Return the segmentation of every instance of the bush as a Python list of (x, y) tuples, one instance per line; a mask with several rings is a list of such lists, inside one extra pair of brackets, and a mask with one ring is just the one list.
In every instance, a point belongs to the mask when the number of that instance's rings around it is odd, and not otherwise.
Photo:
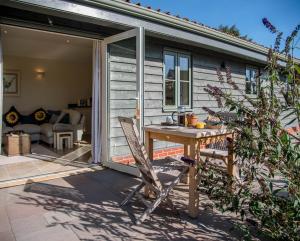
[[(217, 70), (220, 82), (226, 82), (236, 91), (241, 93), (242, 99), (238, 99), (229, 92), (225, 92), (222, 88), (208, 85), (205, 90), (216, 99), (220, 107), (237, 114), (239, 121), (231, 121), (228, 126), (236, 133), (234, 147), (236, 155), (236, 164), (239, 170), (239, 177), (229, 177), (224, 173), (216, 169), (209, 168), (206, 163), (200, 166), (201, 185), (205, 191), (218, 209), (224, 212), (233, 212), (238, 213), (242, 220), (246, 220), (257, 227), (262, 234), (276, 240), (300, 240), (300, 149), (299, 145), (300, 141), (299, 135), (288, 132), (286, 128), (291, 125), (299, 127), (300, 121), (300, 67), (294, 63), (292, 43), (299, 31), (300, 25), (297, 26), (290, 36), (286, 38), (284, 48), (280, 52), (280, 46), (282, 35), (267, 19), (263, 19), (264, 24), (276, 37), (274, 47), (269, 49), (268, 58), (268, 63), (265, 69), (264, 80), (258, 87), (257, 97), (246, 95), (232, 79), (230, 68), (226, 68), (226, 77), (224, 78), (221, 71)], [(278, 65), (279, 56), (285, 56), (286, 66)], [(212, 110), (205, 108), (211, 114), (216, 114)], [(248, 231), (245, 239), (250, 237)]]

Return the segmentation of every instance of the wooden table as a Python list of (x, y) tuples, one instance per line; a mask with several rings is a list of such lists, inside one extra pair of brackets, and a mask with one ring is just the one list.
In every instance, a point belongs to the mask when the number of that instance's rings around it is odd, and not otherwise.
[[(197, 129), (185, 127), (172, 127), (172, 128), (164, 126), (158, 125), (152, 125), (144, 127), (145, 133), (145, 143), (146, 149), (151, 160), (153, 160), (153, 140), (158, 140), (163, 141), (172, 142), (184, 145), (184, 155), (192, 159), (196, 160), (196, 152), (199, 147), (204, 144), (206, 145), (217, 141), (233, 135), (225, 129)], [(188, 211), (190, 216), (194, 218), (198, 217), (199, 203), (199, 194), (197, 190), (196, 175), (196, 165), (189, 167), (189, 198)], [(232, 142), (228, 148), (228, 159), (227, 170), (229, 175), (233, 175), (234, 171), (234, 167), (233, 163), (234, 159), (233, 147)]]

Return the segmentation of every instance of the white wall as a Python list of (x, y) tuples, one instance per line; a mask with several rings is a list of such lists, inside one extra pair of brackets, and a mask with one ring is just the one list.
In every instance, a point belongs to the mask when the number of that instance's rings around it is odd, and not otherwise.
[[(19, 70), (21, 72), (20, 91), (20, 96), (14, 97), (4, 96), (3, 110), (4, 114), (13, 104), (21, 112), (31, 112), (40, 107), (46, 109), (57, 110), (67, 108), (68, 103), (77, 103), (78, 99), (91, 97), (92, 91), (92, 61), (81, 63), (77, 62), (37, 59), (24, 57), (4, 56), (4, 70), (7, 69)], [(38, 79), (37, 76), (36, 69), (42, 69), (45, 71), (45, 75), (43, 79)]]

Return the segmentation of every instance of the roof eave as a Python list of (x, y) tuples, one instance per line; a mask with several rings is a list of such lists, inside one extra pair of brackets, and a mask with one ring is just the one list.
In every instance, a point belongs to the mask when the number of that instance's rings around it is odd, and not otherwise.
[[(138, 6), (134, 4), (128, 3), (122, 0), (109, 0), (111, 1), (103, 0), (79, 0), (82, 2), (93, 4), (113, 10), (119, 12), (128, 14), (135, 17), (147, 19), (152, 21), (157, 22), (183, 30), (188, 31), (209, 37), (241, 47), (266, 55), (268, 54), (269, 49), (265, 47), (259, 45), (242, 39), (234, 36), (229, 35), (213, 29), (180, 18), (150, 9)], [(279, 54), (279, 60), (286, 61), (286, 56), (282, 54)], [(295, 58), (296, 63), (300, 64), (300, 59)]]

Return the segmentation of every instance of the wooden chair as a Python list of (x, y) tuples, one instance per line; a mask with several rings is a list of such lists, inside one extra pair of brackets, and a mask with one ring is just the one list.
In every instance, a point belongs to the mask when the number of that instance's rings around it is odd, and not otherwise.
[[(225, 136), (223, 139), (215, 140), (217, 141), (213, 142), (204, 149), (200, 149), (200, 155), (209, 158), (211, 161), (216, 162), (217, 160), (221, 160), (221, 162), (213, 163), (222, 166), (227, 166), (227, 162), (229, 154), (228, 153), (228, 145), (233, 143), (231, 142), (234, 140), (230, 137), (225, 138)], [(237, 121), (238, 119), (236, 114), (235, 113), (225, 112), (218, 112), (217, 111), (216, 116), (220, 118), (220, 120), (227, 124), (233, 121)]]
[(232, 139), (226, 138), (227, 139), (217, 141), (207, 146), (208, 147), (204, 149), (200, 149), (200, 156), (209, 158), (212, 160), (220, 160), (223, 162), (219, 162), (216, 164), (220, 165), (220, 166), (225, 164), (226, 167), (229, 154), (228, 153), (228, 147), (229, 141), (232, 141)]
[[(173, 205), (171, 201), (168, 197), (168, 195), (173, 188), (178, 184), (183, 174), (187, 172), (189, 167), (183, 162), (176, 160), (171, 160), (155, 161), (151, 163), (144, 147), (140, 139), (135, 119), (124, 117), (118, 117), (120, 123), (126, 138), (128, 144), (136, 163), (136, 165), (140, 172), (142, 181), (125, 199), (121, 204), (121, 206), (125, 205), (132, 197), (136, 196), (144, 203), (147, 208), (143, 214), (136, 220), (136, 224), (142, 223), (155, 209), (162, 201), (166, 201)], [(140, 192), (143, 187), (147, 187), (151, 193), (153, 193), (155, 197), (153, 201), (146, 200)]]

